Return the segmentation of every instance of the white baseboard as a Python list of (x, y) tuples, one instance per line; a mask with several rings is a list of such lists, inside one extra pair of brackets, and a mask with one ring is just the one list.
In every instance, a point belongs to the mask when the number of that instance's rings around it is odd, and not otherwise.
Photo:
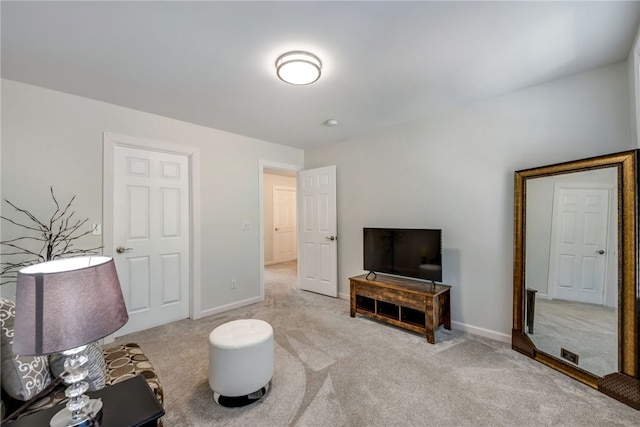
[(222, 306), (200, 311), (200, 317), (205, 317), (225, 312), (233, 309), (242, 307), (257, 303), (262, 301), (260, 297), (255, 297), (236, 302)]
[[(511, 343), (511, 335), (498, 332), (479, 327), (474, 326), (459, 322), (452, 321), (452, 329), (458, 330), (472, 334), (485, 337), (499, 341), (509, 343)], [(339, 293), (338, 296), (339, 299), (350, 301), (350, 294), (343, 293)]]
[(471, 334), (481, 336), (503, 342), (511, 343), (511, 335), (498, 332), (475, 326), (470, 325), (455, 321), (452, 321), (452, 329), (461, 330), (459, 331), (467, 332)]

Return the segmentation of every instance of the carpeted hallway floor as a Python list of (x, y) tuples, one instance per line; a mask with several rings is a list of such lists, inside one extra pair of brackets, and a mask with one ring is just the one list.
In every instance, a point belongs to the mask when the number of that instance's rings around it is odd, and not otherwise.
[[(116, 342), (135, 341), (140, 343), (156, 368), (165, 392), (165, 426), (417, 426), (640, 426), (640, 412), (610, 398), (512, 350), (510, 345), (456, 331), (438, 330), (435, 345), (428, 344), (424, 337), (361, 317), (350, 318), (348, 302), (302, 291), (296, 290), (295, 263), (283, 263), (265, 268), (265, 302), (195, 321), (185, 320), (118, 338)], [(275, 371), (271, 390), (263, 400), (243, 408), (223, 408), (214, 404), (208, 382), (208, 335), (217, 325), (239, 318), (256, 318), (268, 321), (275, 330)]]

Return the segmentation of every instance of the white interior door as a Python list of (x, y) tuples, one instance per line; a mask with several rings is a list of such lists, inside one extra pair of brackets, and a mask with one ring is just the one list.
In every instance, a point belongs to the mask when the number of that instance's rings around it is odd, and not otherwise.
[(296, 189), (287, 187), (278, 186), (274, 186), (273, 191), (273, 214), (274, 236), (274, 262), (277, 263), (295, 260), (297, 255), (297, 246), (296, 242), (297, 238), (296, 227)]
[(336, 166), (328, 166), (320, 168), (302, 171), (298, 173), (299, 236), (298, 241), (299, 254), (298, 261), (298, 272), (301, 289), (334, 297), (338, 297), (337, 264), (337, 225), (336, 190)]
[(121, 146), (114, 147), (113, 200), (113, 253), (129, 315), (129, 321), (116, 335), (122, 335), (189, 317), (189, 165), (187, 156)]
[(609, 210), (609, 190), (600, 189), (556, 188), (554, 198), (552, 233), (552, 243), (550, 262), (550, 288), (552, 298), (598, 304), (604, 304), (604, 292), (605, 270), (607, 254)]

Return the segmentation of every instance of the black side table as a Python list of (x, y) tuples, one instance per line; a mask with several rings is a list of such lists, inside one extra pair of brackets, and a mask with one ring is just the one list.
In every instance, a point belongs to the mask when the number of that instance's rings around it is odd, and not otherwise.
[[(164, 410), (157, 400), (154, 394), (142, 376), (137, 376), (117, 384), (109, 386), (97, 391), (86, 394), (93, 399), (101, 398), (103, 403), (103, 412), (100, 427), (146, 427), (157, 426), (157, 420), (165, 414)], [(7, 423), (7, 427), (42, 427), (49, 426), (50, 419), (65, 406), (65, 402), (52, 408), (40, 411)]]

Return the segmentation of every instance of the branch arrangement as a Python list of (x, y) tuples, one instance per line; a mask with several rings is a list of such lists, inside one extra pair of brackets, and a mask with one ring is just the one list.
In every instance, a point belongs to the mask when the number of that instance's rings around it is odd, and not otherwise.
[(19, 207), (5, 198), (5, 202), (15, 209), (20, 215), (21, 219), (17, 220), (0, 215), (1, 219), (25, 230), (28, 235), (0, 242), (3, 248), (2, 257), (2, 265), (0, 285), (16, 282), (17, 272), (23, 267), (68, 256), (97, 254), (102, 246), (86, 249), (75, 248), (74, 243), (79, 239), (93, 232), (93, 228), (83, 229), (89, 218), (81, 220), (74, 218), (75, 212), (70, 209), (75, 197), (74, 195), (62, 209), (55, 196), (53, 189), (51, 186), (50, 193), (56, 208), (48, 221), (42, 221), (25, 209)]

